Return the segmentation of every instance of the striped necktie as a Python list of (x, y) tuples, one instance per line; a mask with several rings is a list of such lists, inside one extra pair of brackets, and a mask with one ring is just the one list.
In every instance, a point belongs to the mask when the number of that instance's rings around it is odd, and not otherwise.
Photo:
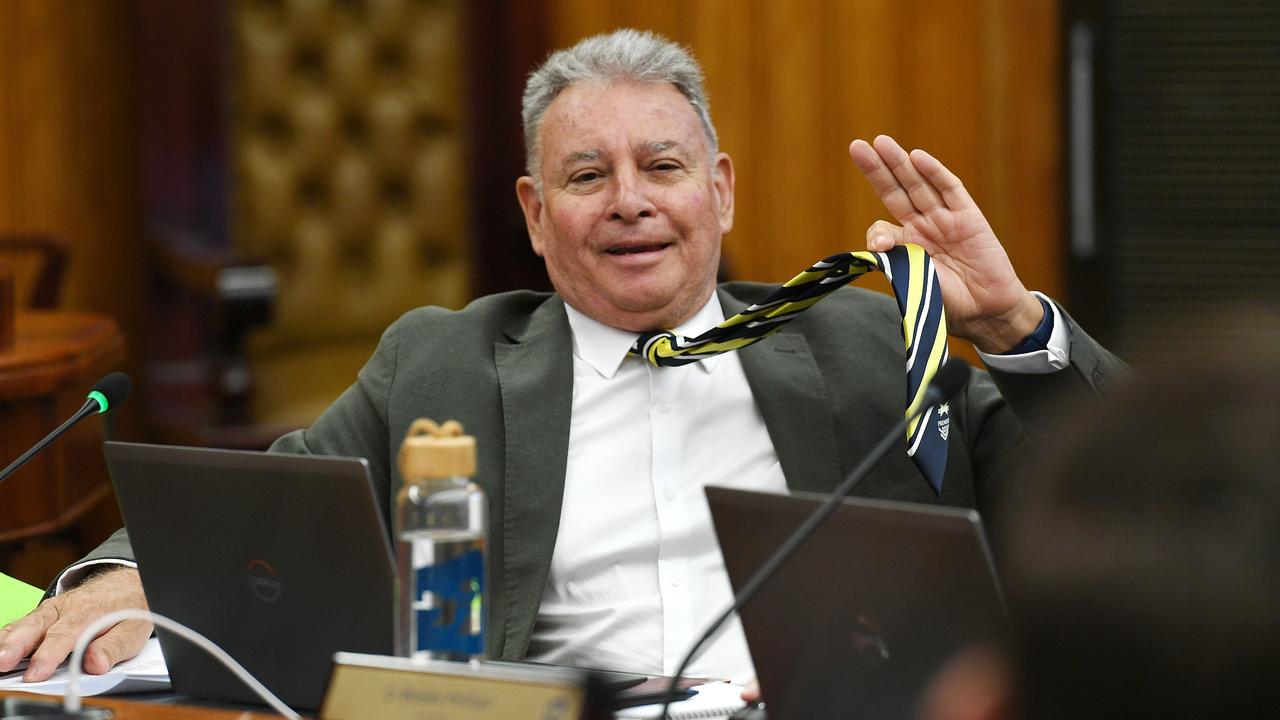
[[(666, 329), (640, 335), (631, 351), (656, 366), (679, 366), (750, 345), (776, 332), (781, 326), (834, 291), (869, 271), (882, 270), (890, 281), (902, 318), (902, 333), (905, 341), (907, 386), (906, 416), (913, 416), (935, 371), (947, 360), (947, 334), (940, 290), (931, 259), (919, 245), (907, 244), (883, 253), (847, 252), (827, 257), (793, 278), (768, 297), (695, 338), (683, 338)], [(946, 403), (928, 408), (907, 426), (907, 452), (936, 492), (940, 493), (946, 463), (949, 409)]]

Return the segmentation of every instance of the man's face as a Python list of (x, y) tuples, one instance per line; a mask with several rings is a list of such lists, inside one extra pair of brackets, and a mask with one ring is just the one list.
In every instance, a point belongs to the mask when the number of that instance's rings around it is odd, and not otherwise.
[(543, 192), (540, 198), (530, 177), (519, 178), (516, 186), (535, 253), (544, 258), (552, 284), (571, 306), (596, 320), (621, 329), (639, 331), (676, 326), (698, 311), (713, 291), (722, 235), (732, 228), (734, 179), (731, 160), (723, 152), (713, 157), (699, 119), (683, 95), (671, 84), (623, 82), (577, 84), (562, 91), (547, 109), (539, 132)]

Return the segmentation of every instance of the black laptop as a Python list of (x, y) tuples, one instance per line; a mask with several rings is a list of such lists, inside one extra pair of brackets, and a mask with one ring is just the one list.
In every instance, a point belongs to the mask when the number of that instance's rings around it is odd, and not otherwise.
[[(361, 459), (274, 454), (106, 442), (105, 455), (128, 531), (150, 609), (196, 630), (218, 644), (291, 707), (318, 709), (335, 651), (390, 655), (394, 633), (393, 555), (383, 515), (375, 500), (367, 464)], [(231, 673), (186, 641), (159, 629), (158, 635), (176, 693), (192, 697), (257, 703), (261, 700)]]
[[(770, 719), (857, 718), (861, 720), (899, 720), (916, 716), (916, 704), (931, 679), (953, 653), (971, 643), (1000, 642), (1009, 633), (1006, 610), (978, 514), (973, 511), (882, 501), (847, 499), (745, 607), (741, 618)], [(737, 590), (784, 540), (824, 499), (816, 496), (788, 496), (709, 487), (705, 490), (729, 576)]]
[[(388, 655), (393, 651), (394, 613), (394, 566), (390, 539), (364, 460), (109, 442), (104, 451), (151, 609), (200, 632), (230, 654), (289, 706), (306, 709), (320, 708), (335, 652)], [(261, 700), (221, 665), (181, 638), (157, 630), (175, 692), (190, 699), (261, 704)], [(620, 672), (592, 671), (603, 688), (621, 693), (619, 703), (646, 702), (646, 676)], [(557, 667), (493, 660), (485, 662), (499, 671), (537, 666), (544, 676)], [(568, 678), (579, 678), (580, 671), (560, 668)]]

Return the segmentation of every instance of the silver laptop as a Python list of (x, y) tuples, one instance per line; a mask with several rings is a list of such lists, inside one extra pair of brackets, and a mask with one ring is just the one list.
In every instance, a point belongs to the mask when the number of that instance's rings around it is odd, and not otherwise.
[[(855, 718), (862, 720), (899, 720), (915, 716), (916, 704), (930, 680), (954, 652), (973, 642), (1000, 642), (1008, 632), (1007, 613), (978, 514), (973, 511), (882, 501), (848, 499), (836, 510), (745, 606), (741, 617), (770, 719)], [(736, 591), (823, 499), (819, 496), (788, 496), (709, 487), (706, 492), (728, 573)]]
[[(103, 446), (150, 608), (200, 632), (229, 653), (290, 706), (318, 709), (335, 651), (390, 655), (393, 648), (394, 609), (393, 592), (394, 565), (390, 539), (364, 460), (107, 442)], [(198, 648), (161, 630), (157, 632), (176, 693), (197, 698), (259, 702), (247, 687)]]

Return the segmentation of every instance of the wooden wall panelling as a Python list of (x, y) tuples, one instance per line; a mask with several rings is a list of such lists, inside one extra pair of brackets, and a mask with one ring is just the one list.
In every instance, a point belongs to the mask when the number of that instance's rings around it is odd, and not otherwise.
[(1000, 182), (992, 196), (1000, 204), (998, 229), (1016, 267), (1028, 285), (1066, 301), (1066, 248), (1063, 204), (1065, 171), (1061, 75), (1060, 10), (1058, 2), (988, 2), (996, 19), (988, 27), (988, 33), (997, 33), (1005, 49), (991, 68), (998, 74), (992, 82), (1004, 90), (1003, 118), (989, 129), (991, 147), (1001, 149), (998, 166)]
[[(69, 5), (43, 0), (7, 0), (0, 4), (0, 173), (0, 232), (35, 232), (55, 235), (66, 241), (71, 253), (61, 300), (62, 308), (106, 314), (119, 322), (129, 348), (138, 348), (145, 317), (139, 183), (137, 177), (135, 106), (132, 91), (133, 61), (132, 3), (119, 0)], [(141, 417), (130, 404), (121, 419), (125, 428), (140, 428)], [(137, 371), (139, 356), (131, 350), (127, 367)], [(20, 283), (17, 297), (26, 298), (29, 289)]]
[[(131, 369), (137, 369), (139, 339), (145, 319), (140, 211), (135, 152), (135, 107), (132, 93), (133, 61), (132, 3), (121, 0), (71, 4), (41, 0), (5, 0), (0, 3), (0, 232), (52, 234), (65, 240), (71, 253), (61, 299), (61, 308), (103, 314), (114, 318), (126, 335)], [(9, 570), (37, 583), (48, 580), (53, 568), (92, 547), (120, 524), (114, 502), (103, 502), (72, 533), (74, 547), (61, 542), (2, 548)], [(107, 481), (98, 446), (103, 422), (91, 420), (58, 443), (69, 459), (63, 469), (82, 481)], [(38, 420), (48, 427), (23, 429), (0, 422), (7, 447), (20, 447), (22, 439), (36, 440), (78, 407), (94, 378), (77, 378), (64, 397)], [(137, 401), (122, 406), (117, 437), (136, 437), (143, 422)], [(59, 454), (47, 455), (22, 471), (38, 473), (43, 462), (56, 463)], [(18, 298), (29, 297), (29, 287), (23, 279)], [(3, 411), (12, 420), (15, 406), (9, 403)], [(58, 492), (46, 485), (43, 492)]]
[(16, 213), (16, 198), (13, 189), (17, 180), (18, 171), (16, 143), (20, 141), (18, 115), (12, 104), (17, 99), (16, 90), (19, 67), (15, 60), (20, 34), (18, 19), (18, 7), (15, 2), (0, 3), (0, 111), (0, 184), (0, 227), (9, 228), (13, 226), (13, 219)]
[(615, 4), (615, 13), (613, 27), (640, 26), (668, 36), (679, 34), (687, 34), (691, 24), (691, 15), (696, 2), (673, 3), (669, 2), (656, 3), (645, 0), (624, 0)]
[(835, 51), (832, 56), (834, 86), (831, 90), (831, 110), (835, 116), (838, 139), (842, 141), (841, 156), (830, 161), (843, 163), (833, 177), (832, 216), (842, 229), (847, 228), (849, 243), (865, 242), (865, 225), (886, 215), (883, 206), (847, 157), (847, 145), (853, 138), (873, 139), (876, 134), (899, 132), (902, 127), (903, 110), (898, 100), (906, 81), (904, 65), (897, 61), (903, 17), (898, 0), (868, 0), (859, 3), (835, 2), (835, 12), (827, 32)]
[(581, 0), (549, 0), (547, 8), (549, 37), (552, 48), (561, 48), (583, 37), (606, 31), (614, 26), (613, 16), (618, 5), (613, 3), (593, 2)]
[(787, 3), (762, 3), (758, 8), (756, 62), (752, 68), (754, 108), (763, 129), (748, 140), (755, 170), (744, 178), (743, 184), (748, 193), (745, 199), (761, 209), (760, 228), (769, 235), (747, 232), (738, 237), (755, 245), (755, 262), (742, 269), (759, 275), (763, 271), (780, 279), (800, 271), (819, 256), (810, 251), (816, 245), (829, 246), (831, 225), (824, 216), (824, 185), (831, 172), (830, 165), (841, 162), (838, 154), (824, 153), (828, 133), (824, 133), (823, 91), (827, 86), (823, 61), (824, 49), (820, 30), (827, 3), (813, 3), (803, 14)]
[[(748, 91), (721, 93), (708, 87), (712, 116), (716, 126), (721, 149), (731, 155), (734, 163), (737, 188), (735, 196), (735, 226), (725, 239), (724, 260), (730, 277), (743, 278), (743, 269), (760, 263), (750, 248), (738, 241), (747, 229), (761, 226), (762, 208), (749, 193), (763, 184), (751, 180), (759, 173), (755, 157), (749, 150), (747, 140), (757, 134), (755, 129), (763, 120), (757, 116), (758, 98)], [(741, 76), (742, 70), (759, 61), (754, 52), (755, 8), (754, 4), (727, 0), (709, 0), (692, 4), (689, 30), (681, 41), (696, 49), (709, 83), (711, 78)]]

